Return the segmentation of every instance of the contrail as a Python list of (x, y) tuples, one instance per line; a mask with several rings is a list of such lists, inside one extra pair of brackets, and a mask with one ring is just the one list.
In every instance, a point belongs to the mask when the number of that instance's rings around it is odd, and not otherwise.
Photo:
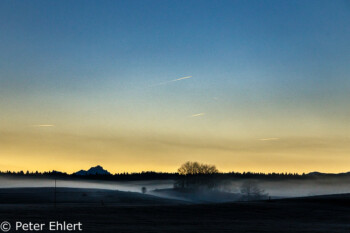
[(148, 87), (151, 87), (163, 85), (174, 82), (183, 80), (188, 79), (193, 77), (191, 76), (185, 76), (187, 77), (183, 77), (168, 81), (159, 83), (157, 84), (151, 85)]
[(54, 125), (46, 124), (43, 124), (39, 125), (33, 125), (33, 127), (54, 127)]
[(186, 79), (192, 78), (192, 76), (187, 76), (185, 77), (184, 77), (172, 80), (170, 81), (173, 82), (178, 81)]
[(199, 117), (205, 115), (205, 113), (197, 113), (199, 114), (194, 114), (189, 117)]
[(281, 138), (265, 138), (261, 139), (258, 140), (262, 141), (269, 141), (278, 140)]

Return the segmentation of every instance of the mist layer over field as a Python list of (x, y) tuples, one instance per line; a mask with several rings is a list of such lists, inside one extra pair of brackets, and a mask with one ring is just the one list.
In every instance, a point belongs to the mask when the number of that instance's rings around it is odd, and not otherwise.
[[(317, 179), (299, 180), (292, 179), (288, 180), (280, 180), (276, 181), (262, 180), (251, 180), (270, 196), (273, 197), (292, 197), (313, 196), (318, 195), (333, 194), (350, 193), (350, 178), (315, 178)], [(226, 185), (221, 186), (223, 191), (224, 190), (235, 193), (240, 191), (242, 184), (247, 180), (237, 180), (233, 181), (228, 181)]]
[[(173, 187), (174, 180), (163, 180), (141, 181), (130, 181), (126, 182), (106, 181), (99, 181), (71, 180), (67, 180), (57, 179), (56, 182), (57, 187), (76, 188), (100, 189), (113, 190), (124, 191), (137, 192), (141, 192), (141, 187), (146, 187), (150, 190), (159, 189), (169, 188)], [(14, 188), (37, 187), (55, 187), (55, 180), (50, 178), (45, 179), (25, 178), (10, 178), (0, 177), (0, 188)]]
[[(217, 183), (216, 191), (231, 193), (240, 193), (240, 191), (242, 184), (248, 181), (258, 185), (260, 189), (264, 190), (271, 198), (286, 197), (295, 197), (331, 194), (350, 193), (350, 177), (344, 177), (337, 178), (333, 177), (317, 177), (310, 179), (286, 179), (280, 180), (250, 179), (242, 179), (218, 180)], [(57, 187), (67, 188), (99, 189), (125, 191), (128, 192), (141, 192), (143, 186), (147, 188), (147, 193), (156, 190), (173, 189), (174, 180), (159, 180), (137, 181), (111, 181), (95, 180), (65, 179), (58, 179), (56, 183)], [(41, 187), (55, 187), (55, 180), (51, 178), (38, 178), (0, 177), (0, 188), (18, 188)], [(161, 195), (156, 192), (152, 192), (152, 195)], [(200, 192), (206, 192), (204, 189)], [(163, 192), (161, 196), (166, 195)], [(172, 197), (167, 195), (167, 197)]]

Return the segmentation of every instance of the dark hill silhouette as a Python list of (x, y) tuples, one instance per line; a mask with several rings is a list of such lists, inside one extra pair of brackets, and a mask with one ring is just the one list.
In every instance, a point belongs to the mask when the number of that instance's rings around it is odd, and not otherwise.
[(104, 169), (103, 168), (102, 166), (98, 165), (94, 167), (92, 167), (88, 170), (87, 171), (85, 170), (81, 170), (73, 174), (77, 175), (81, 175), (83, 176), (90, 175), (111, 175), (111, 173)]

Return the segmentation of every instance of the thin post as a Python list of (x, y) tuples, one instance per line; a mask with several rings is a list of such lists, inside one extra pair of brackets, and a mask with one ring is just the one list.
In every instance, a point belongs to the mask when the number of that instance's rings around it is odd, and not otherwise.
[(55, 182), (54, 193), (54, 206), (56, 209), (56, 194), (57, 182), (57, 178), (55, 178)]

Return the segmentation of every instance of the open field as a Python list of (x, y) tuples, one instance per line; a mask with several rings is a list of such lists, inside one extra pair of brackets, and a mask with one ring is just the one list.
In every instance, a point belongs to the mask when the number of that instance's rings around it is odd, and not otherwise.
[(113, 190), (95, 189), (67, 188), (57, 188), (55, 193), (55, 188), (11, 188), (7, 189), (0, 189), (0, 204), (22, 204), (26, 205), (35, 204), (41, 204), (54, 205), (55, 201), (58, 204), (93, 204), (106, 205), (110, 204), (117, 205), (159, 205), (180, 204), (185, 202), (177, 200), (162, 198), (150, 195), (133, 192), (126, 192)]
[[(2, 204), (0, 204), (0, 221), (8, 221), (14, 225), (14, 221), (30, 222), (44, 222), (52, 221), (83, 222), (83, 232), (280, 232), (350, 232), (350, 194), (334, 195), (252, 202), (242, 202), (215, 204), (193, 204), (154, 197), (137, 193), (128, 192), (108, 191), (99, 190), (100, 196), (92, 196), (93, 190), (80, 190), (90, 195), (90, 201), (83, 202), (79, 201), (81, 192), (75, 189), (66, 192), (68, 196), (63, 200), (62, 191), (58, 196), (58, 203), (56, 207), (51, 203), (52, 199), (44, 199), (42, 204), (37, 199), (31, 203), (28, 199), (21, 204), (14, 204), (14, 202), (6, 202), (11, 204), (5, 204), (7, 197), (9, 201), (20, 197), (12, 194), (5, 195), (9, 190), (2, 189), (1, 194)], [(43, 197), (47, 194), (41, 189), (36, 189)], [(108, 198), (103, 203), (99, 201), (102, 197)], [(35, 188), (30, 191), (35, 194)], [(72, 197), (69, 193), (75, 193)], [(79, 202), (71, 201), (75, 199)]]

